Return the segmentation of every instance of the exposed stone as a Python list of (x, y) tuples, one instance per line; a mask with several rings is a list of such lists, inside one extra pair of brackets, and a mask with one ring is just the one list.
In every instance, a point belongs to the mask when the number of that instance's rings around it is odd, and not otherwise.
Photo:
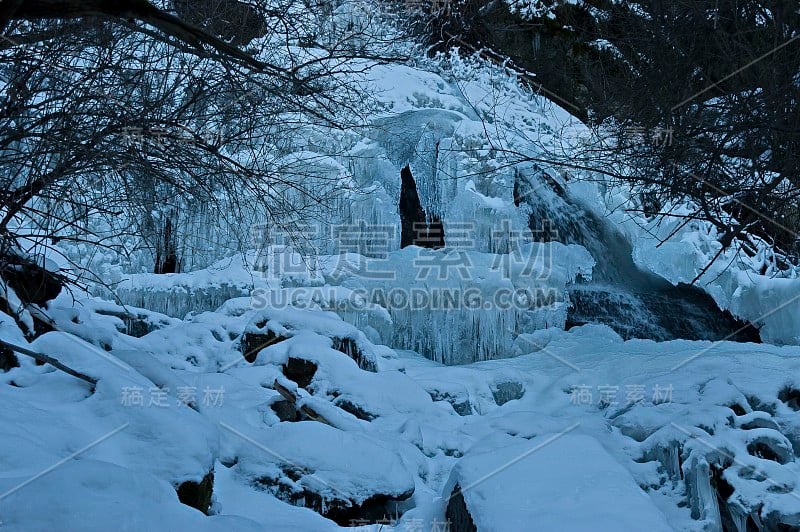
[(377, 416), (365, 410), (360, 406), (346, 399), (338, 399), (333, 402), (336, 406), (360, 419), (367, 421), (373, 421)]
[[(277, 498), (296, 506), (306, 507), (335, 522), (341, 526), (354, 526), (354, 523), (376, 523), (389, 517), (393, 517), (402, 513), (401, 503), (409, 499), (413, 494), (413, 489), (407, 492), (399, 494), (376, 494), (358, 503), (354, 501), (340, 498), (323, 497), (318, 493), (305, 488), (297, 490), (271, 477), (261, 477), (256, 483), (272, 492)], [(312, 475), (313, 472), (294, 466), (283, 466), (282, 473), (294, 483), (299, 483), (304, 476)]]
[(740, 405), (736, 403), (734, 403), (728, 406), (737, 416), (742, 416), (746, 415), (747, 411)]
[(456, 484), (450, 497), (446, 509), (445, 517), (450, 526), (449, 530), (452, 532), (477, 532), (477, 528), (470, 514), (465, 500), (461, 491), (460, 485)]
[(42, 305), (58, 296), (66, 281), (62, 276), (46, 269), (29, 260), (14, 256), (0, 257), (0, 274), (23, 302), (30, 304)]
[(240, 345), (240, 349), (246, 362), (254, 363), (260, 350), (283, 341), (288, 338), (275, 334), (272, 330), (267, 330), (266, 333), (245, 333), (242, 337)]
[(362, 370), (373, 372), (377, 372), (377, 368), (374, 360), (364, 354), (353, 339), (347, 337), (343, 338), (334, 337), (332, 340), (332, 345), (333, 349), (337, 350), (347, 355), (355, 361)]
[(764, 401), (760, 398), (755, 396), (747, 396), (746, 398), (748, 403), (750, 407), (753, 411), (760, 411), (765, 412), (773, 416), (777, 413), (777, 406), (774, 402), (770, 402)]
[(755, 526), (752, 528), (747, 528), (748, 532), (751, 530), (759, 530), (782, 532), (795, 532), (800, 530), (800, 514), (787, 515), (783, 515), (776, 511), (768, 513), (761, 521), (760, 526)]
[(289, 379), (295, 382), (299, 387), (306, 388), (309, 386), (318, 368), (318, 366), (313, 362), (303, 359), (292, 357), (290, 357), (282, 368), (284, 375)]
[(747, 450), (750, 455), (784, 464), (792, 460), (791, 449), (786, 448), (778, 442), (772, 440), (766, 437), (759, 437), (747, 445)]
[(780, 431), (780, 426), (773, 419), (764, 417), (757, 417), (741, 423), (738, 427), (744, 430), (751, 430), (764, 428), (771, 429), (776, 431)]
[(779, 392), (778, 399), (786, 404), (790, 408), (796, 411), (800, 410), (800, 390), (793, 388), (787, 386)]
[(190, 506), (199, 510), (207, 515), (210, 508), (213, 493), (214, 477), (213, 470), (206, 474), (200, 482), (188, 481), (181, 483), (177, 488), (178, 499), (184, 504)]
[(376, 523), (401, 513), (397, 504), (408, 499), (413, 493), (413, 491), (397, 497), (393, 497), (385, 495), (377, 495), (366, 500), (361, 505), (343, 506), (334, 505), (323, 512), (319, 512), (327, 518), (332, 520), (341, 526), (353, 526), (354, 523)]
[(295, 407), (286, 399), (274, 402), (270, 406), (281, 422), (296, 422), (301, 421), (302, 417)]
[(524, 393), (524, 387), (520, 382), (513, 381), (497, 383), (492, 390), (492, 394), (496, 404), (500, 406), (512, 400), (517, 400), (523, 397)]
[(11, 349), (4, 347), (0, 347), (0, 371), (6, 372), (15, 367), (19, 367), (19, 362), (17, 357)]
[(140, 338), (158, 329), (158, 328), (146, 320), (138, 317), (133, 317), (124, 321), (125, 327), (124, 333), (135, 338)]
[(157, 323), (149, 319), (147, 315), (121, 311), (115, 311), (102, 309), (96, 311), (97, 314), (118, 317), (123, 323), (120, 331), (129, 336), (140, 338), (153, 331), (158, 330), (169, 324), (167, 322)]
[(409, 167), (405, 166), (401, 171), (401, 187), (398, 207), (401, 223), (401, 237), (400, 248), (414, 245), (427, 248), (437, 249), (445, 246), (443, 223), (439, 218), (426, 213), (421, 204), (417, 189), (416, 183)]
[[(758, 330), (751, 324), (735, 318), (727, 311), (721, 310), (712, 297), (696, 287), (682, 284), (676, 286), (657, 280), (647, 281), (646, 290), (629, 291), (625, 288), (588, 285), (576, 285), (570, 289), (569, 295), (572, 305), (567, 314), (565, 329), (592, 323), (608, 325), (625, 340), (637, 338), (663, 341), (675, 339), (748, 342), (761, 343)], [(628, 273), (632, 273), (630, 264), (623, 268)], [(643, 278), (651, 276), (643, 274)]]
[(468, 399), (463, 398), (444, 392), (433, 391), (429, 393), (433, 401), (446, 401), (450, 403), (456, 413), (461, 416), (465, 416), (472, 415), (473, 413), (472, 407)]
[(731, 510), (732, 506), (727, 503), (733, 493), (735, 488), (723, 478), (724, 467), (715, 464), (710, 467), (710, 483), (712, 488), (716, 494), (720, 515), (720, 520), (724, 530), (736, 530), (734, 523), (734, 516)]

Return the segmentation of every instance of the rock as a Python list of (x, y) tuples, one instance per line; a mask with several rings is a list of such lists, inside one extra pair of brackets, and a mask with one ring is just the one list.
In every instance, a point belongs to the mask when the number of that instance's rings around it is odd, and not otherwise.
[[(647, 497), (627, 470), (593, 438), (583, 435), (561, 432), (536, 437), (531, 440), (516, 438), (507, 442), (490, 441), (472, 448), (454, 467), (444, 489), (443, 496), (447, 502), (447, 517), (450, 521), (452, 532), (473, 532), (477, 530), (632, 530), (671, 531), (671, 527), (658, 507)], [(627, 501), (623, 507), (617, 503), (621, 500)]]
[(11, 349), (4, 347), (0, 347), (0, 371), (6, 372), (15, 367), (19, 367), (19, 362), (17, 357)]
[(260, 441), (269, 451), (250, 445), (243, 445), (238, 452), (239, 461), (234, 467), (239, 478), (249, 478), (252, 486), (270, 493), (277, 498), (294, 505), (306, 507), (343, 526), (352, 526), (356, 522), (375, 522), (385, 517), (403, 513), (405, 502), (412, 496), (415, 486), (414, 478), (396, 451), (363, 434), (352, 434), (315, 421), (303, 421), (273, 425)]
[(140, 338), (158, 329), (158, 327), (139, 317), (132, 317), (128, 319), (123, 319), (125, 326), (125, 334), (136, 338)]
[(787, 386), (779, 392), (778, 398), (783, 402), (790, 408), (795, 411), (800, 410), (800, 390), (793, 388)]
[(377, 367), (374, 359), (365, 355), (365, 353), (361, 350), (353, 339), (347, 337), (343, 338), (334, 337), (332, 340), (332, 348), (341, 352), (353, 359), (362, 370), (373, 372), (377, 372)]
[(456, 413), (461, 416), (466, 416), (474, 414), (468, 398), (464, 397), (459, 397), (446, 392), (432, 391), (430, 395), (433, 401), (446, 401), (450, 403)]
[(296, 422), (301, 421), (302, 417), (295, 407), (289, 401), (284, 399), (275, 402), (270, 405), (270, 407), (277, 416), (281, 422)]
[(398, 503), (407, 500), (413, 494), (413, 490), (397, 496), (377, 495), (368, 499), (359, 505), (352, 505), (343, 507), (334, 505), (321, 512), (324, 516), (332, 520), (341, 526), (352, 526), (359, 523), (375, 523), (400, 513), (397, 507)]
[(282, 368), (285, 376), (296, 383), (299, 387), (306, 388), (309, 386), (318, 368), (317, 364), (308, 360), (293, 357), (289, 357), (286, 364)]
[(512, 400), (517, 400), (523, 397), (524, 393), (524, 388), (521, 383), (514, 381), (509, 381), (507, 382), (501, 382), (496, 384), (491, 391), (496, 404), (500, 406)]
[(151, 332), (156, 331), (171, 324), (167, 321), (154, 319), (143, 313), (135, 313), (123, 310), (97, 309), (95, 312), (100, 315), (117, 317), (123, 322), (120, 332), (136, 338), (140, 338)]
[[(387, 517), (399, 514), (398, 504), (410, 498), (413, 493), (413, 488), (403, 493), (397, 494), (376, 494), (362, 501), (358, 501), (344, 498), (324, 496), (308, 488), (297, 490), (289, 487), (278, 479), (269, 477), (263, 477), (258, 479), (257, 483), (269, 490), (278, 498), (291, 504), (308, 508), (344, 527), (353, 526), (357, 523), (375, 523)], [(301, 469), (294, 466), (285, 466), (282, 470), (283, 474), (293, 482), (298, 484), (304, 477), (313, 476), (313, 472)]]
[(214, 477), (214, 473), (212, 469), (200, 482), (188, 481), (181, 483), (177, 488), (178, 499), (184, 504), (197, 509), (207, 515), (210, 508), (213, 493)]
[(783, 436), (776, 432), (782, 437), (779, 439), (773, 437), (761, 436), (756, 438), (747, 444), (747, 451), (750, 455), (767, 460), (770, 460), (781, 464), (785, 464), (793, 460), (793, 451), (789, 443)]
[(266, 333), (258, 333), (248, 332), (243, 335), (240, 344), (240, 349), (246, 361), (250, 363), (255, 362), (259, 351), (269, 346), (286, 340), (288, 338), (275, 334), (272, 330), (267, 330)]
[(66, 282), (64, 277), (41, 266), (27, 259), (15, 256), (0, 257), (0, 275), (9, 285), (24, 303), (42, 305), (58, 296)]
[(346, 399), (341, 399), (337, 398), (334, 402), (334, 404), (343, 410), (353, 415), (359, 419), (367, 421), (371, 421), (378, 417), (374, 414), (365, 410), (360, 406)]
[(416, 183), (409, 167), (405, 166), (401, 171), (401, 187), (398, 207), (401, 223), (401, 237), (400, 248), (415, 245), (421, 247), (436, 249), (441, 248), (445, 245), (443, 224), (439, 218), (426, 213), (421, 204)]
[(765, 413), (757, 411), (752, 414), (738, 417), (734, 421), (736, 426), (744, 430), (750, 430), (766, 428), (776, 431), (780, 431), (780, 427), (777, 422)]
[(468, 509), (460, 486), (456, 484), (452, 494), (447, 505), (445, 514), (446, 522), (450, 524), (450, 530), (453, 532), (477, 532), (477, 528), (474, 523)]
[[(259, 311), (246, 326), (240, 343), (242, 351), (247, 359), (254, 361), (259, 351), (293, 337), (302, 331), (310, 331), (330, 342), (330, 347), (352, 358), (363, 371), (377, 372), (377, 361), (371, 345), (362, 332), (339, 317), (323, 317), (317, 312), (300, 308), (283, 309), (279, 310), (268, 308)], [(307, 352), (308, 357), (313, 358), (315, 352)], [(323, 340), (319, 337), (316, 341)]]
[(737, 403), (733, 403), (727, 406), (738, 416), (743, 416), (747, 414), (747, 409), (746, 411), (744, 407)]

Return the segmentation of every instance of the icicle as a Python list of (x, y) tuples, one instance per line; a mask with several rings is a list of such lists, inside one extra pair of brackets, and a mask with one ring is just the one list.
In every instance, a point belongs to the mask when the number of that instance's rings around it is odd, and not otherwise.
[(226, 301), (230, 299), (249, 295), (249, 291), (245, 288), (228, 284), (222, 284), (218, 286), (210, 286), (199, 289), (194, 289), (181, 286), (174, 286), (167, 289), (159, 289), (151, 287), (137, 288), (121, 288), (116, 291), (117, 296), (122, 304), (147, 309), (174, 317), (183, 318), (191, 312), (198, 313), (216, 310)]
[(722, 532), (721, 517), (716, 492), (711, 484), (711, 469), (705, 458), (691, 455), (684, 467), (688, 500), (692, 518), (708, 522), (706, 530), (710, 532)]
[(741, 510), (736, 504), (731, 504), (727, 506), (733, 522), (736, 528), (736, 532), (747, 532), (747, 520), (749, 516), (749, 512), (745, 512)]

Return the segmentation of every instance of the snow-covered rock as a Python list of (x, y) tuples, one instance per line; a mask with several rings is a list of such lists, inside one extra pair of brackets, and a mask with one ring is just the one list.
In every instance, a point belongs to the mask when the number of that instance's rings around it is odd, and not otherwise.
[(544, 434), (533, 439), (496, 448), (494, 440), (490, 449), (468, 454), (458, 461), (446, 486), (447, 515), (454, 525), (451, 529), (455, 532), (474, 530), (490, 532), (529, 529), (579, 531), (590, 529), (605, 530), (671, 530), (665, 517), (624, 468), (594, 438), (570, 432), (579, 427), (576, 423), (555, 434)]

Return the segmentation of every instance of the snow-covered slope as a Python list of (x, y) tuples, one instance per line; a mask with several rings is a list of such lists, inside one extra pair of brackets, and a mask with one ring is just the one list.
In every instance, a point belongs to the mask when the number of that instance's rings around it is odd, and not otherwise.
[[(26, 347), (51, 356), (98, 381), (95, 386), (21, 356), (18, 366), (0, 375), (1, 429), (0, 518), (8, 530), (71, 530), (203, 528), (233, 530), (326, 530), (353, 523), (398, 530), (437, 526), (464, 518), (463, 504), (479, 530), (519, 530), (534, 522), (543, 529), (584, 530), (589, 522), (604, 529), (715, 530), (751, 519), (772, 531), (778, 524), (800, 527), (800, 487), (798, 481), (800, 362), (798, 348), (736, 343), (623, 341), (607, 327), (591, 326), (521, 335), (514, 349), (524, 355), (463, 366), (445, 366), (410, 352), (400, 352), (372, 344), (362, 333), (330, 312), (310, 309), (256, 310), (244, 298), (186, 320), (148, 319), (158, 329), (138, 338), (104, 327), (117, 307), (94, 300), (79, 301), (77, 319), (70, 319), (71, 301), (64, 297), (51, 308), (58, 326), (74, 333), (48, 332)], [(174, 489), (188, 481), (198, 482), (213, 472), (212, 518), (180, 503)], [(14, 324), (4, 317), (0, 340), (25, 344)], [(252, 363), (242, 358), (242, 349), (265, 337), (248, 356)]]

